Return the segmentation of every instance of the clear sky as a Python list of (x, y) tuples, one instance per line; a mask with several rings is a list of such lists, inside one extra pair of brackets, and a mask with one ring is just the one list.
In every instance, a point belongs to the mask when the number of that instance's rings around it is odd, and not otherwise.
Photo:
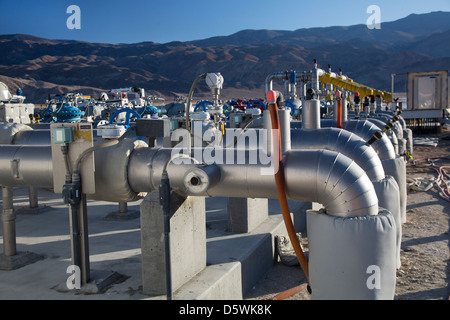
[[(252, 29), (293, 30), (304, 28), (334, 26), (347, 26), (357, 24), (365, 24), (370, 15), (366, 9), (371, 5), (380, 6), (381, 16), (381, 23), (405, 17), (412, 13), (426, 13), (434, 11), (450, 11), (450, 0), (278, 0), (274, 1), (262, 0), (52, 0), (0, 0), (0, 34), (8, 34), (23, 33), (53, 39), (64, 39), (111, 43), (135, 43), (145, 41), (164, 43), (174, 41), (187, 41), (232, 34), (240, 30)], [(71, 5), (77, 5), (80, 9), (80, 29), (68, 29), (66, 22), (71, 15), (65, 11)]]

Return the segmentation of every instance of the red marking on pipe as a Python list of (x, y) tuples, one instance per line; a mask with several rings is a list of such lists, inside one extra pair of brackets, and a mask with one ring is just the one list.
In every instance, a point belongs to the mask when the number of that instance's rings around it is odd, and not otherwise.
[(342, 128), (342, 107), (341, 92), (339, 91), (336, 92), (337, 104), (337, 128)]

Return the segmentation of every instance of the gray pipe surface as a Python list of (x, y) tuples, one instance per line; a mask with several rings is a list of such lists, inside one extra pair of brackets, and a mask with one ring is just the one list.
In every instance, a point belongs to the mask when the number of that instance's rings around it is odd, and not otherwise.
[(2, 224), (3, 238), (3, 250), (4, 255), (8, 257), (16, 255), (16, 237), (15, 218), (16, 218), (13, 207), (13, 192), (12, 188), (6, 187), (2, 187), (2, 195), (3, 205), (1, 217)]
[(321, 125), (320, 114), (320, 101), (316, 99), (312, 99), (310, 100), (306, 100), (303, 102), (302, 109), (302, 129), (305, 130), (309, 130), (320, 129)]
[[(343, 124), (344, 129), (354, 133), (359, 136), (366, 141), (367, 141), (377, 132), (381, 130), (378, 126), (367, 120), (349, 120)], [(390, 159), (395, 159), (396, 155), (394, 147), (389, 139), (386, 135), (382, 135), (384, 136), (371, 145), (377, 151), (378, 155), (381, 160)]]
[[(284, 160), (287, 196), (293, 200), (315, 202), (322, 203), (329, 214), (337, 216), (355, 216), (376, 215), (378, 211), (378, 200), (372, 183), (364, 171), (353, 161), (340, 153), (324, 150), (292, 150), (284, 153)], [(273, 174), (263, 174), (261, 170), (269, 170), (269, 165), (255, 164), (249, 164), (252, 154), (252, 150), (228, 150), (223, 154), (222, 163), (214, 164), (220, 169), (220, 181), (201, 194), (207, 196), (220, 196), (246, 198), (277, 198), (277, 190)], [(163, 165), (171, 156), (172, 149), (142, 148), (133, 152), (130, 158), (128, 175), (130, 186), (135, 192), (147, 192), (156, 189), (161, 180)], [(196, 166), (192, 164), (176, 164), (172, 163), (167, 166), (171, 187), (187, 196), (184, 184), (184, 173)], [(245, 162), (241, 164), (225, 164), (226, 153), (232, 153), (235, 160), (240, 152), (245, 156)]]
[[(140, 148), (132, 151), (128, 163), (128, 183), (131, 189), (137, 193), (156, 190), (160, 183), (163, 169), (166, 165), (172, 188), (185, 195), (221, 196), (245, 198), (277, 198), (277, 191), (273, 174), (269, 164), (278, 164), (277, 159), (264, 158), (261, 150), (229, 149), (209, 149), (211, 159), (215, 160), (215, 169), (211, 171), (213, 183), (193, 195), (191, 191), (196, 189), (186, 187), (186, 174), (199, 166), (187, 158), (186, 164), (177, 164), (174, 160), (169, 162), (173, 155), (173, 149)], [(284, 162), (286, 182), (286, 191), (288, 198), (295, 200), (321, 203), (330, 215), (347, 217), (373, 215), (378, 214), (378, 200), (372, 183), (366, 173), (353, 161), (340, 153), (324, 150), (292, 150), (284, 153)], [(52, 187), (53, 181), (51, 146), (0, 146), (0, 183), (5, 186), (14, 187), (34, 186)], [(204, 157), (208, 148), (192, 150), (194, 155), (199, 154)], [(259, 163), (258, 158), (268, 160), (266, 165)], [(97, 190), (97, 192), (107, 194), (107, 190)], [(108, 188), (108, 184), (104, 184), (103, 188)], [(209, 170), (203, 169), (206, 174)], [(115, 149), (109, 149), (110, 153)]]
[[(50, 130), (42, 129), (40, 130), (27, 130), (21, 131), (11, 136), (12, 144), (21, 145), (50, 145), (51, 141)], [(358, 136), (367, 141), (372, 137), (374, 133), (381, 130), (380, 128), (368, 120), (351, 120), (344, 123), (345, 130), (355, 133)], [(372, 145), (381, 160), (390, 159), (395, 159), (395, 150), (392, 143), (386, 135), (383, 135), (383, 137)], [(324, 119), (320, 120), (320, 116), (316, 116), (313, 124), (310, 129), (317, 129), (317, 127), (331, 127), (333, 122), (331, 119)], [(264, 116), (264, 127), (270, 129), (271, 127), (269, 116)], [(272, 135), (268, 136), (267, 150), (271, 150), (272, 146)], [(291, 143), (294, 149), (297, 148), (295, 139), (291, 136)], [(224, 136), (224, 145), (226, 146), (231, 143), (226, 140)], [(298, 125), (299, 121), (290, 122), (290, 125), (294, 124)], [(94, 136), (95, 142), (97, 141), (94, 130)], [(316, 120), (321, 122), (317, 125)], [(284, 142), (289, 143), (289, 140)]]
[(266, 93), (271, 90), (273, 89), (273, 88), (272, 84), (273, 80), (281, 80), (279, 81), (285, 80), (289, 80), (289, 76), (288, 72), (284, 72), (278, 72), (270, 73), (267, 77), (266, 75), (265, 84), (265, 91)]
[(12, 144), (17, 145), (51, 145), (51, 133), (50, 129), (37, 129), (35, 130), (24, 130), (19, 132), (15, 134), (13, 139)]
[(314, 130), (291, 130), (291, 143), (292, 149), (324, 149), (341, 153), (354, 161), (364, 170), (371, 181), (378, 181), (385, 178), (385, 175), (382, 163), (375, 150), (362, 139), (359, 136), (344, 129), (330, 127)]
[[(355, 134), (360, 137), (367, 142), (376, 132), (382, 131), (379, 127), (367, 120), (350, 120), (342, 124), (344, 129)], [(371, 145), (375, 150), (381, 160), (391, 159), (395, 159), (396, 155), (394, 147), (392, 143), (387, 136), (383, 133), (382, 137)], [(320, 124), (321, 128), (330, 127), (336, 127), (336, 122), (332, 119), (321, 119)], [(291, 128), (302, 129), (303, 125), (301, 121), (291, 121)]]
[(0, 185), (12, 187), (25, 187), (32, 186), (49, 188), (53, 187), (52, 155), (51, 150), (51, 146), (28, 146), (2, 145), (0, 148)]

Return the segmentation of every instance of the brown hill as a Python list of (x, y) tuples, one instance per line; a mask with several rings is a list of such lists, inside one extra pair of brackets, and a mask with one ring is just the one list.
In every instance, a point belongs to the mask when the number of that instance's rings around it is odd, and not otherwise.
[[(6, 82), (13, 91), (20, 86), (30, 102), (43, 103), (50, 93), (79, 92), (89, 94), (120, 87), (144, 87), (147, 93), (159, 95), (169, 99), (178, 95), (187, 95), (192, 82), (198, 74), (205, 72), (221, 72), (225, 80), (222, 98), (264, 98), (264, 80), (268, 73), (287, 70), (305, 71), (311, 69), (313, 59), (318, 59), (321, 68), (330, 63), (335, 71), (340, 67), (346, 75), (358, 82), (384, 90), (390, 90), (390, 73), (450, 69), (450, 44), (447, 40), (450, 32), (450, 13), (436, 12), (422, 15), (413, 15), (397, 21), (383, 24), (381, 30), (370, 30), (365, 26), (317, 28), (292, 31), (246, 30), (227, 37), (218, 37), (190, 42), (174, 42), (163, 44), (148, 42), (132, 44), (109, 44), (62, 40), (50, 40), (27, 35), (0, 35), (0, 81)], [(196, 93), (208, 96), (209, 92), (204, 84), (200, 84)]]

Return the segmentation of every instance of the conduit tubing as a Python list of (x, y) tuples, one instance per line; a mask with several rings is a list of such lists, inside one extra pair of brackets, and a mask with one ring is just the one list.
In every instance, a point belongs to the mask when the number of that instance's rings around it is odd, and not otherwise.
[(278, 146), (278, 152), (273, 150), (274, 154), (278, 154), (278, 169), (275, 173), (275, 180), (277, 188), (277, 192), (284, 222), (291, 242), (299, 262), (305, 274), (306, 278), (309, 284), (309, 270), (308, 263), (297, 237), (291, 218), (289, 207), (287, 201), (286, 192), (285, 188), (286, 184), (284, 176), (284, 168), (282, 158), (282, 156), (280, 126), (278, 115), (278, 108), (276, 104), (276, 93), (270, 90), (267, 94), (267, 98), (269, 105), (269, 109), (271, 118), (274, 142), (278, 138), (279, 141)]
[(207, 73), (203, 73), (199, 75), (198, 75), (195, 79), (191, 86), (189, 93), (188, 98), (185, 109), (185, 121), (186, 129), (190, 132), (191, 127), (190, 118), (190, 112), (191, 104), (193, 93), (199, 81), (206, 78)]

